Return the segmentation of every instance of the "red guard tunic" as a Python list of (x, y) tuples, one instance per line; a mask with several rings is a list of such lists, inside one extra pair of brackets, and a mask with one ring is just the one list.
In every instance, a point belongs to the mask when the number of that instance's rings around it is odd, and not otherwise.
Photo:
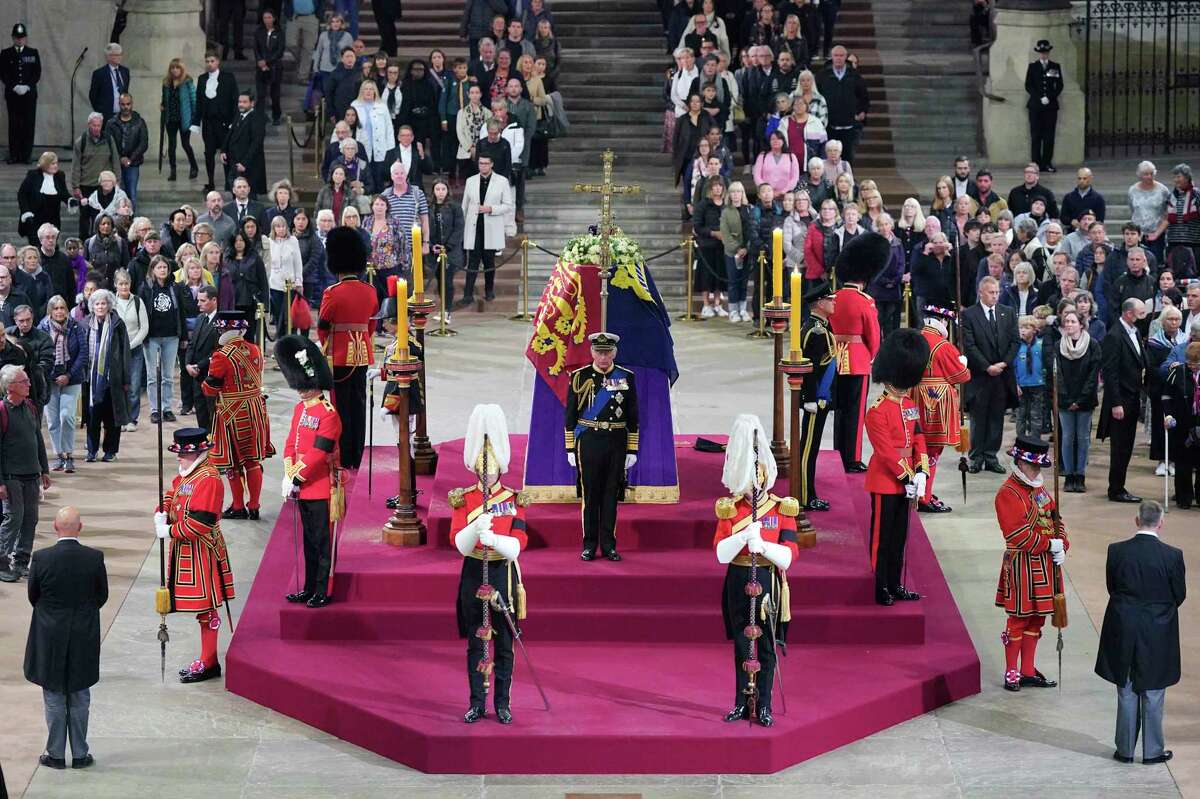
[(997, 519), (1006, 544), (995, 600), (996, 605), (1005, 609), (1008, 614), (1021, 617), (1050, 615), (1053, 611), (1054, 574), (1050, 543), (1053, 537), (1064, 539), (1064, 548), (1069, 549), (1065, 527), (1051, 517), (1056, 507), (1049, 491), (1044, 487), (1032, 488), (1011, 475), (1000, 487), (995, 499)]
[(375, 289), (353, 277), (347, 277), (325, 290), (319, 310), (318, 337), (322, 347), (332, 367), (356, 367), (374, 364), (374, 355), (371, 343), (376, 321), (370, 318), (378, 311), (378, 299)]
[(250, 462), (262, 461), (276, 453), (270, 441), (269, 420), (261, 388), (263, 363), (259, 347), (241, 338), (237, 338), (222, 346), (212, 355), (208, 375), (201, 385), (204, 393), (217, 398), (212, 431), (213, 446), (207, 458), (218, 470), (237, 469)]
[(866, 414), (866, 429), (874, 451), (869, 463), (865, 483), (866, 491), (877, 494), (905, 494), (905, 485), (919, 471), (928, 474), (929, 466), (925, 440), (919, 423), (920, 412), (913, 399), (886, 391), (874, 403)]
[(223, 483), (209, 456), (201, 461), (186, 475), (176, 475), (162, 502), (170, 522), (171, 548), (168, 577), (173, 612), (187, 612), (202, 613), (219, 608), (225, 601), (235, 597), (234, 584), (227, 548), (220, 529), (220, 520), (224, 495)]
[(838, 375), (870, 375), (872, 362), (880, 347), (881, 337), (877, 310), (873, 298), (855, 284), (848, 284), (836, 292), (835, 310), (829, 320), (836, 344)]
[(959, 396), (954, 386), (965, 383), (970, 379), (969, 371), (960, 359), (960, 351), (934, 328), (926, 326), (921, 331), (931, 349), (930, 361), (916, 390), (920, 412), (920, 424), (928, 448), (955, 447), (959, 445), (961, 436)]
[(334, 485), (335, 474), (338, 464), (338, 442), (341, 432), (341, 421), (333, 405), (322, 395), (296, 403), (289, 432), (284, 451), (285, 474), (299, 482), (299, 498), (303, 500), (329, 499)]

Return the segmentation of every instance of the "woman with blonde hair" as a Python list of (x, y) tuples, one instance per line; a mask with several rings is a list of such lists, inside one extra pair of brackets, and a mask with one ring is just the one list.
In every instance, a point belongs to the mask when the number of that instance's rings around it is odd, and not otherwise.
[(751, 320), (752, 316), (747, 310), (746, 287), (750, 266), (747, 257), (754, 234), (754, 227), (751, 220), (750, 208), (744, 185), (737, 180), (728, 185), (727, 200), (721, 212), (719, 229), (723, 246), (728, 298), (728, 318), (731, 323)]
[(287, 283), (291, 283), (293, 290), (303, 288), (303, 264), (298, 241), (292, 233), (287, 220), (282, 216), (275, 216), (271, 223), (269, 234), (266, 240), (266, 251), (265, 264), (268, 275), (270, 306), (270, 313), (275, 325), (276, 339), (286, 334), (286, 311)]
[(365, 80), (360, 84), (357, 99), (350, 105), (358, 114), (359, 125), (355, 137), (361, 146), (360, 156), (368, 163), (372, 186), (385, 186), (389, 183), (385, 165), (387, 153), (394, 145), (396, 138), (393, 122), (385, 102), (380, 101), (378, 87), (374, 80)]
[(802, 69), (797, 77), (797, 83), (793, 93), (793, 97), (802, 100), (807, 107), (810, 113), (818, 119), (823, 127), (828, 128), (828, 106), (825, 99), (816, 88), (815, 77), (810, 69)]
[(42, 224), (49, 223), (56, 228), (61, 228), (61, 208), (71, 197), (64, 174), (61, 170), (57, 154), (47, 150), (39, 158), (35, 167), (28, 171), (17, 192), (20, 217), (18, 228), (18, 234), (25, 236), (30, 245), (35, 246), (39, 244), (37, 233)]
[(843, 173), (836, 178), (833, 185), (833, 189), (832, 198), (837, 205), (839, 212), (843, 212), (848, 206), (855, 206), (857, 202), (857, 187), (854, 185), (852, 177), (847, 173)]
[(862, 181), (859, 192), (860, 199), (857, 204), (866, 229), (870, 231), (876, 231), (879, 217), (887, 213), (881, 194), (873, 181)]
[(160, 106), (161, 126), (165, 129), (168, 139), (169, 181), (176, 181), (176, 140), (178, 136), (189, 162), (189, 181), (198, 177), (198, 165), (190, 140), (190, 130), (195, 119), (196, 97), (195, 85), (180, 58), (173, 58), (169, 63), (162, 85)]

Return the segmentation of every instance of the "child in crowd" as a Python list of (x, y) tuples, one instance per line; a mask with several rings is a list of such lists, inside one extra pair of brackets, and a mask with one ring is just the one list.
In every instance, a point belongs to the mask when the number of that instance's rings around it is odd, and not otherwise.
[(1018, 319), (1020, 342), (1015, 365), (1019, 399), (1016, 422), (1016, 432), (1018, 436), (1028, 435), (1039, 436), (1042, 428), (1046, 382), (1043, 359), (1043, 337), (1039, 335), (1039, 321), (1034, 315), (1026, 315)]

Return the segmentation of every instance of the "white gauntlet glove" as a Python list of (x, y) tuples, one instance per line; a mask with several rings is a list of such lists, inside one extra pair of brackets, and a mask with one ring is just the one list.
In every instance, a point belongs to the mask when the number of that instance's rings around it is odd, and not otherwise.
[(750, 553), (757, 555), (763, 554), (765, 550), (764, 541), (760, 538), (756, 537), (747, 542), (747, 547)]
[(748, 543), (753, 540), (762, 540), (761, 535), (762, 522), (752, 522), (739, 534), (743, 539), (744, 543)]
[(912, 481), (915, 489), (915, 495), (918, 499), (924, 496), (928, 478), (926, 474), (922, 472), (918, 472), (914, 477)]
[(491, 530), (489, 524), (488, 528), (480, 532), (479, 539), (479, 543), (488, 548), (495, 548), (497, 535)]
[(1066, 556), (1066, 551), (1060, 551), (1052, 554), (1052, 558), (1055, 565), (1061, 565), (1065, 562)]
[(291, 498), (295, 487), (293, 480), (285, 475), (282, 479), (281, 486), (281, 495), (284, 500)]
[(1064, 552), (1064, 541), (1060, 538), (1052, 538), (1050, 541), (1050, 551), (1055, 554)]
[(373, 367), (367, 371), (367, 380), (374, 380), (380, 377), (382, 371), (378, 368)]
[(807, 402), (803, 404), (803, 409), (806, 413), (813, 414), (818, 413), (818, 406), (816, 402)]
[(574, 452), (567, 452), (567, 458), (569, 465), (573, 468), (577, 468), (577, 461), (576, 456)]
[(170, 537), (170, 528), (166, 512), (159, 511), (154, 514), (154, 520), (156, 537), (160, 539), (166, 539)]

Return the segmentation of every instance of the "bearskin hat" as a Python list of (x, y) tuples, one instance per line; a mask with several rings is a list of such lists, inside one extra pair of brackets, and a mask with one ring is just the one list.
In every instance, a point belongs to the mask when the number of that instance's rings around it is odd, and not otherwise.
[(320, 390), (324, 392), (333, 388), (333, 376), (327, 361), (320, 348), (314, 341), (296, 334), (292, 334), (279, 338), (274, 349), (275, 359), (281, 370), (286, 381), (291, 388), (298, 391)]
[(357, 274), (366, 270), (367, 249), (359, 233), (352, 229), (344, 226), (339, 226), (329, 232), (325, 244), (327, 265), (330, 272), (336, 275)]
[(886, 266), (891, 256), (891, 246), (887, 239), (876, 233), (864, 233), (852, 239), (842, 250), (835, 261), (835, 276), (839, 285), (851, 282), (867, 284)]
[(917, 386), (930, 359), (930, 348), (924, 336), (913, 328), (899, 328), (885, 338), (875, 359), (872, 368), (872, 377), (875, 382), (890, 385), (898, 389), (907, 389)]

